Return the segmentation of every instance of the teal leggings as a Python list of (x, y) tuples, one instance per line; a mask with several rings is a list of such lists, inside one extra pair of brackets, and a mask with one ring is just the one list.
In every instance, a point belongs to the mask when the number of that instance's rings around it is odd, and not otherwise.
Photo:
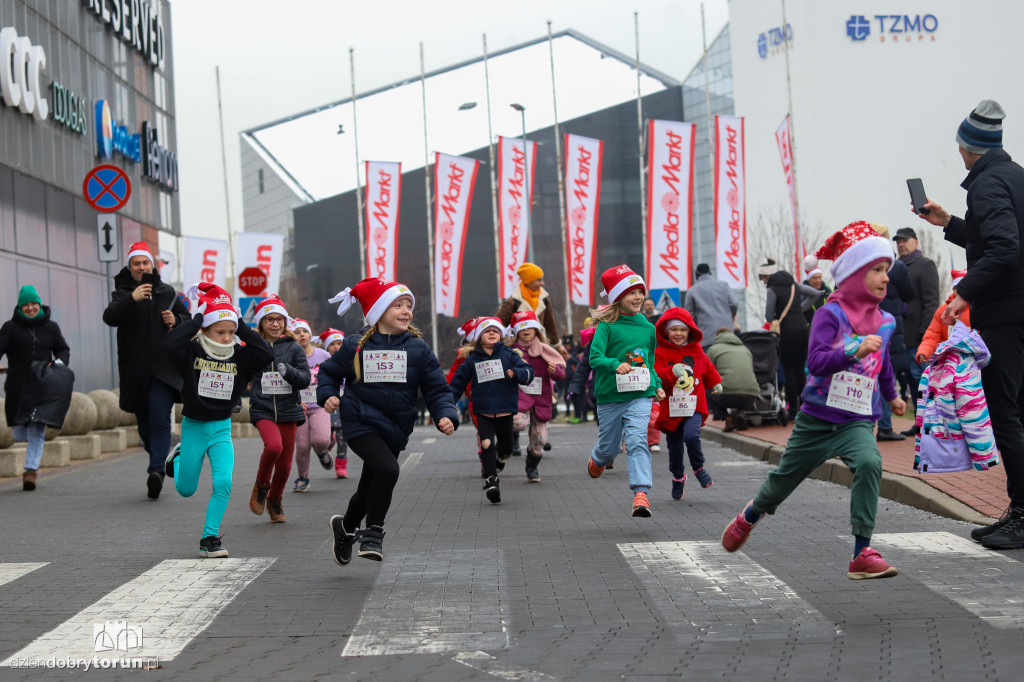
[(227, 510), (231, 490), (234, 459), (230, 419), (206, 422), (183, 417), (181, 427), (181, 448), (175, 471), (175, 489), (184, 497), (191, 497), (197, 490), (204, 456), (209, 458), (212, 480), (212, 495), (207, 507), (203, 537), (218, 536), (220, 524)]

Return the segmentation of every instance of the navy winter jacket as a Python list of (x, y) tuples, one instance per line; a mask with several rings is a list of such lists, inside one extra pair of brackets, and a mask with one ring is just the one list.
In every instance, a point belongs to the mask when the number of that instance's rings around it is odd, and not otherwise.
[[(311, 375), (305, 353), (300, 345), (290, 336), (282, 336), (273, 343), (273, 360), (253, 374), (250, 402), (250, 420), (254, 425), (258, 420), (267, 419), (278, 423), (295, 422), (300, 425), (306, 422), (300, 399), (300, 390), (309, 387)], [(278, 363), (287, 364), (287, 370), (283, 378), (293, 389), (290, 394), (272, 395), (265, 395), (262, 390), (262, 378), (264, 372), (276, 372)], [(264, 344), (270, 344), (263, 339)]]
[(364, 435), (376, 434), (382, 437), (392, 451), (396, 454), (405, 448), (417, 418), (417, 392), (421, 392), (435, 424), (444, 418), (448, 418), (456, 429), (459, 425), (458, 412), (438, 360), (426, 342), (409, 332), (395, 335), (375, 333), (367, 341), (361, 350), (404, 350), (407, 354), (407, 380), (403, 383), (356, 381), (353, 362), (361, 336), (353, 335), (346, 338), (341, 348), (319, 366), (317, 390), (317, 402), (322, 407), (328, 398), (338, 396), (343, 380), (345, 387), (340, 409), (343, 435), (347, 442)]
[[(499, 342), (495, 344), (491, 356), (479, 348), (471, 351), (454, 376), (450, 385), (451, 391), (456, 400), (461, 395), (472, 381), (472, 401), (474, 414), (518, 413), (519, 400), (519, 385), (529, 385), (534, 379), (534, 369), (514, 350)], [(498, 359), (502, 362), (503, 379), (481, 382), (476, 382), (476, 363)], [(505, 372), (510, 369), (514, 370), (515, 378), (510, 380)]]

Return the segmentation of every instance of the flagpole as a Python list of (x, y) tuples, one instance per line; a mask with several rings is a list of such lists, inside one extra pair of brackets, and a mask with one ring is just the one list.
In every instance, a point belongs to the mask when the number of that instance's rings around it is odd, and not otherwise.
[(799, 203), (797, 189), (797, 179), (795, 157), (795, 144), (790, 66), (788, 25), (786, 19), (786, 5), (785, 0), (781, 0), (783, 41), (786, 72), (788, 111), (788, 121), (791, 171), (793, 180), (793, 203), (795, 231), (794, 251), (796, 266), (795, 274), (799, 275), (801, 266), (800, 259), (800, 242), (799, 209)]
[(356, 111), (357, 98), (355, 81), (354, 60), (354, 49), (349, 47), (350, 61), (350, 74), (352, 99), (353, 132), (354, 142), (356, 175), (357, 185), (356, 189), (358, 236), (360, 259), (360, 279), (367, 277), (366, 252), (362, 195), (362, 189), (360, 179), (360, 167), (358, 147), (358, 133)]
[[(715, 160), (714, 137), (717, 132), (714, 128), (714, 121), (712, 116), (710, 100), (708, 59), (708, 52), (706, 36), (704, 4), (701, 2), (701, 18), (703, 53), (703, 67), (705, 78), (705, 99), (706, 107), (709, 162), (709, 172), (710, 186), (714, 188), (715, 168)], [(697, 261), (703, 263), (701, 241), (699, 237), (696, 241)], [(712, 211), (712, 223), (714, 220), (714, 211)], [(692, 276), (688, 273), (687, 277)]]
[(500, 249), (498, 230), (498, 212), (495, 153), (493, 141), (489, 84), (488, 55), (486, 33), (483, 33), (483, 60), (484, 66), (488, 132), (489, 166), (492, 210), (493, 232), (495, 255), (497, 287), (496, 294), (499, 301), (501, 300), (501, 264), (497, 262)]
[(231, 273), (235, 276), (235, 255), (234, 250), (230, 216), (230, 201), (228, 191), (228, 179), (222, 105), (219, 64), (215, 68), (218, 110), (220, 133), (220, 138), (222, 153), (222, 162), (226, 216), (229, 261), (231, 265)]
[(648, 265), (646, 261), (647, 257), (647, 214), (644, 167), (644, 130), (642, 108), (640, 59), (639, 36), (639, 27), (638, 12), (634, 11), (634, 19), (636, 54), (637, 98), (638, 142), (638, 156), (639, 170), (641, 215), (643, 272), (647, 272)]
[(426, 209), (426, 217), (428, 252), (428, 275), (430, 283), (430, 300), (431, 336), (432, 348), (436, 354), (438, 348), (437, 331), (436, 296), (435, 288), (434, 269), (435, 265), (434, 260), (433, 221), (431, 213), (431, 184), (430, 177), (431, 169), (428, 138), (425, 77), (425, 65), (423, 44), (421, 40), (419, 45), (421, 72), (421, 82), (423, 117), (424, 145), (425, 162), (424, 169), (424, 178)]
[[(560, 227), (564, 259), (563, 263), (565, 268), (564, 285), (566, 325), (567, 333), (572, 335), (572, 315), (569, 279), (569, 253), (567, 239), (567, 232), (563, 167), (562, 154), (562, 140), (558, 120), (554, 57), (553, 50), (553, 39), (550, 20), (547, 21), (552, 88), (557, 176), (560, 216)], [(560, 342), (560, 339), (548, 339), (549, 343), (554, 344)]]

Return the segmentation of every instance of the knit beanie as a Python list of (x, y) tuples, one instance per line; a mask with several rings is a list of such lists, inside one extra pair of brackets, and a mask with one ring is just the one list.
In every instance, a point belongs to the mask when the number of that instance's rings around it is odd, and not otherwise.
[(956, 140), (960, 147), (971, 153), (984, 154), (992, 148), (1002, 148), (1002, 122), (1006, 115), (1005, 110), (994, 100), (986, 99), (981, 101), (978, 105), (961, 123), (956, 134)]
[(42, 304), (41, 298), (36, 289), (33, 285), (25, 285), (20, 288), (17, 304), (19, 307), (27, 303), (33, 303)]
[(769, 277), (780, 271), (779, 267), (774, 259), (768, 258), (765, 263), (759, 266), (757, 270), (757, 275), (760, 277)]
[(517, 269), (517, 274), (520, 278), (523, 284), (527, 284), (527, 285), (536, 280), (544, 277), (543, 269), (533, 263), (525, 262)]
[(711, 273), (710, 267), (708, 263), (701, 263), (696, 266), (696, 274), (698, 277), (702, 275)]

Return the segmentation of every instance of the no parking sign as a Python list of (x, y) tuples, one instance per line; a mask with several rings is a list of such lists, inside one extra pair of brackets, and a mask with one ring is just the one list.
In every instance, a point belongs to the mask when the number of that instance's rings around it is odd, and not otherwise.
[(107, 164), (95, 167), (87, 174), (83, 182), (83, 195), (90, 207), (100, 212), (116, 212), (126, 205), (131, 195), (131, 182), (125, 172), (117, 166)]

